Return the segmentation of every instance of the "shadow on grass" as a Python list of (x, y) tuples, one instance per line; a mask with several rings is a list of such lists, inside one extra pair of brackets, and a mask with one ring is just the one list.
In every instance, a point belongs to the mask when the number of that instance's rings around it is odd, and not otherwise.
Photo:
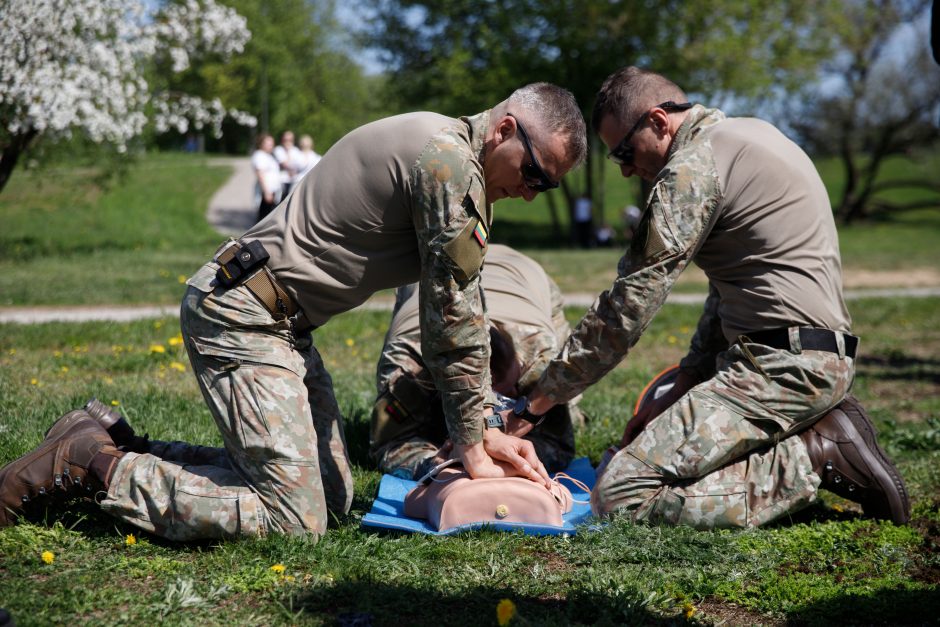
[(875, 379), (906, 381), (910, 382), (919, 381), (929, 382), (940, 385), (940, 359), (926, 359), (903, 354), (894, 353), (883, 356), (867, 356), (860, 359), (857, 368), (857, 376)]
[(861, 595), (853, 594), (833, 597), (803, 606), (787, 614), (787, 625), (818, 625), (822, 626), (837, 625), (935, 625), (940, 614), (940, 590), (911, 590), (898, 588), (878, 591), (871, 594)]
[(303, 590), (301, 594), (281, 600), (282, 606), (292, 608), (299, 618), (303, 616), (345, 627), (367, 627), (385, 625), (443, 625), (496, 624), (496, 607), (502, 599), (512, 599), (516, 609), (514, 624), (547, 625), (594, 624), (667, 625), (695, 624), (678, 617), (665, 618), (649, 611), (644, 593), (636, 589), (621, 590), (607, 594), (573, 592), (568, 598), (523, 596), (514, 590), (496, 587), (481, 587), (465, 591), (450, 593), (433, 587), (434, 572), (425, 572), (431, 586), (424, 588), (389, 584), (375, 580), (345, 581), (332, 586)]

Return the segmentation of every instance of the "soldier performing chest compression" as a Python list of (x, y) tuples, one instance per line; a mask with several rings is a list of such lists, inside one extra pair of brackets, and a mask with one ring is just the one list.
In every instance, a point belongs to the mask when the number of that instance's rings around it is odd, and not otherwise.
[(194, 455), (176, 446), (184, 463), (117, 448), (136, 439), (124, 421), (99, 403), (67, 414), (56, 423), (38, 448), (0, 470), (0, 526), (11, 524), (32, 504), (49, 495), (95, 495), (105, 512), (161, 536), (181, 540), (278, 533), (321, 535), (326, 530), (327, 510), (347, 511), (352, 499), (352, 483), (340, 415), (329, 376), (309, 332), (366, 300), (374, 291), (420, 280), (422, 340), (427, 365), (442, 396), (448, 431), (457, 455), (472, 476), (522, 475), (539, 482), (549, 480), (530, 443), (483, 426), (496, 401), (490, 387), (489, 346), (478, 275), (486, 249), (494, 201), (507, 197), (531, 198), (557, 185), (557, 181), (584, 157), (586, 141), (582, 113), (569, 92), (544, 82), (523, 87), (492, 109), (472, 117), (456, 119), (425, 112), (392, 117), (360, 127), (336, 143), (286, 201), (192, 277), (181, 308), (181, 326), (196, 377), (224, 441), (227, 465), (184, 465)]

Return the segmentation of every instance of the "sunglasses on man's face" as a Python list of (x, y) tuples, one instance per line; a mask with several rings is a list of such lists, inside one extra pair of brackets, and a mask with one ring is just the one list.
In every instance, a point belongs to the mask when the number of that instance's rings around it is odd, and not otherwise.
[(506, 113), (515, 120), (518, 129), (530, 161), (522, 165), (521, 171), (525, 185), (535, 191), (542, 192), (559, 187), (559, 183), (553, 181), (542, 168), (534, 153), (530, 140), (526, 131), (521, 122), (512, 113)]
[(673, 101), (668, 101), (658, 105), (647, 111), (640, 117), (628, 132), (608, 154), (607, 158), (614, 162), (615, 164), (623, 166), (632, 166), (635, 156), (635, 148), (629, 143), (635, 133), (640, 129), (642, 124), (648, 119), (650, 114), (655, 108), (659, 108), (669, 112), (673, 112), (686, 110), (692, 107), (693, 103), (676, 103)]

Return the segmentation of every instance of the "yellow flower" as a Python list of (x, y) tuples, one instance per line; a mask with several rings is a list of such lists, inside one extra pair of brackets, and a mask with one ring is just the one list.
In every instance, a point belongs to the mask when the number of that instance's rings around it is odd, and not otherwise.
[(178, 283), (183, 284), (185, 284), (187, 279), (188, 278), (184, 275), (178, 275), (177, 279)]
[(689, 602), (685, 602), (683, 605), (683, 611), (684, 615), (687, 620), (691, 618), (695, 613), (696, 609), (693, 604)]
[(10, 350), (9, 348), (8, 354), (11, 355), (11, 356), (16, 354), (16, 349), (11, 348)]
[(275, 564), (270, 567), (270, 570), (274, 571), (275, 573), (280, 574), (284, 572), (286, 567), (282, 564)]
[(352, 338), (348, 338), (345, 340), (345, 344), (349, 347), (352, 347), (355, 343), (355, 342)]
[(506, 599), (502, 599), (498, 604), (496, 610), (498, 623), (500, 627), (504, 627), (510, 623), (510, 622), (516, 614), (516, 607), (513, 601)]
[(37, 378), (31, 378), (30, 383), (31, 385), (35, 385), (34, 386), (39, 384), (39, 382)]
[(184, 372), (185, 371), (185, 367), (182, 363), (174, 361), (169, 364), (169, 368), (176, 370), (180, 372)]
[(667, 341), (671, 344), (676, 344), (677, 342), (678, 341), (676, 336), (672, 335), (670, 335), (669, 337), (668, 335)]
[(62, 373), (66, 373), (69, 372), (69, 367), (67, 366), (62, 366), (60, 370), (61, 370)]
[(176, 336), (168, 339), (167, 342), (170, 346), (177, 346), (183, 344), (183, 339), (181, 334), (177, 334)]
[(112, 400), (111, 403), (112, 406), (119, 406), (120, 404), (121, 403), (117, 400)]
[(157, 344), (152, 344), (149, 349), (151, 353), (160, 354), (166, 353), (165, 352), (165, 348), (163, 345)]
[(126, 538), (125, 539), (125, 544), (129, 546), (134, 545), (138, 542), (137, 541), (136, 537), (132, 534), (127, 534)]
[(155, 321), (153, 325), (154, 329), (159, 329), (163, 327), (165, 322), (157, 320), (159, 321)]
[(112, 377), (106, 377), (102, 380), (107, 384), (110, 385), (114, 383), (114, 381)]
[(835, 511), (840, 513), (844, 511), (844, 509), (841, 505), (837, 504), (833, 504), (832, 509)]
[(63, 357), (63, 352), (60, 350), (55, 350), (53, 353), (54, 357), (59, 358)]
[(44, 551), (41, 555), (42, 561), (47, 564), (52, 564), (55, 558), (54, 554), (50, 551)]

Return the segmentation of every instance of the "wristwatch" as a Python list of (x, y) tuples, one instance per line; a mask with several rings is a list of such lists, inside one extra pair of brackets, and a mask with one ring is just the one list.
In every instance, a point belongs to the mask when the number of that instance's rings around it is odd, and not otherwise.
[(499, 413), (494, 413), (485, 417), (486, 424), (487, 428), (496, 428), (505, 431), (505, 424), (502, 417)]
[(527, 397), (523, 395), (516, 399), (512, 407), (512, 414), (533, 424), (536, 426), (540, 425), (545, 419), (545, 415), (537, 415), (532, 413), (529, 408), (530, 407), (530, 403)]

